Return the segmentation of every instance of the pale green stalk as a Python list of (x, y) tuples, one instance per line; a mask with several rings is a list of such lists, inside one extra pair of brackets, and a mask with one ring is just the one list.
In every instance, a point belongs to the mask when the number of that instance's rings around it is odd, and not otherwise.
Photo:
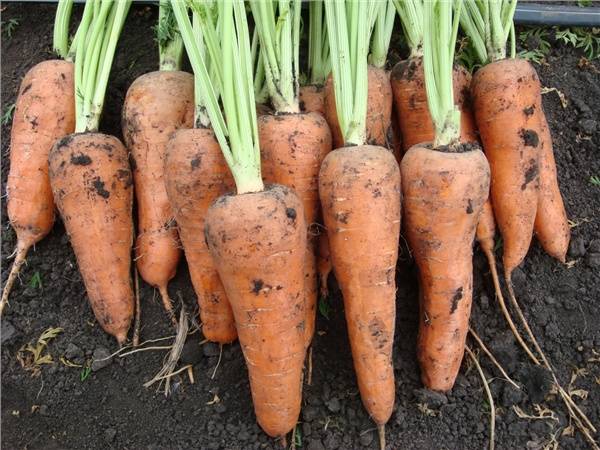
[(57, 7), (53, 33), (53, 49), (60, 57), (70, 62), (68, 51), (69, 49), (69, 26), (72, 10), (73, 0), (60, 0)]
[(372, 35), (371, 50), (369, 57), (369, 63), (378, 68), (384, 68), (386, 61), (396, 14), (396, 9), (392, 0), (384, 0), (378, 4), (375, 22)]
[(301, 7), (301, 0), (278, 0), (274, 2), (262, 0), (249, 0), (260, 42), (260, 49), (263, 59), (266, 83), (273, 106), (276, 112), (283, 113), (299, 113), (298, 95), (299, 53), (299, 38)]
[(76, 65), (75, 76), (76, 104), (76, 132), (98, 132), (100, 117), (102, 112), (108, 81), (116, 47), (126, 17), (132, 0), (103, 0), (100, 4), (93, 2), (87, 3), (78, 32), (79, 36), (75, 61)]
[(326, 29), (326, 20), (324, 14), (324, 4), (323, 0), (315, 0), (309, 2), (309, 38), (308, 59), (309, 83), (320, 86), (324, 85), (331, 70), (331, 65), (329, 45)]
[(514, 29), (513, 19), (517, 0), (465, 0), (465, 7), (461, 14), (461, 26), (474, 45), (479, 62), (483, 65), (506, 58), (507, 41), (510, 39), (511, 58), (515, 56)]
[(204, 102), (213, 130), (221, 148), (222, 152), (235, 180), (238, 194), (264, 190), (260, 168), (260, 152), (257, 129), (252, 73), (253, 71), (249, 35), (243, 1), (237, 0), (218, 2), (219, 19), (217, 43), (220, 57), (222, 82), (220, 89), (220, 103), (215, 91), (214, 81), (216, 76), (211, 79), (206, 64), (206, 58), (200, 50), (194, 35), (185, 5), (180, 0), (172, 0), (172, 5), (189, 58), (203, 96)]
[(180, 70), (183, 51), (183, 45), (172, 10), (170, 5), (169, 0), (160, 0), (159, 5), (159, 19), (155, 30), (157, 37), (159, 52), (159, 67), (161, 71), (173, 71)]
[(376, 1), (344, 1), (325, 1), (326, 20), (331, 52), (332, 71), (338, 121), (346, 145), (364, 145), (366, 138), (366, 122), (368, 83), (368, 64), (367, 60), (371, 33), (375, 18), (376, 8)]
[(395, 6), (401, 21), (405, 37), (411, 52), (411, 57), (416, 58), (421, 57), (423, 53), (422, 49), (423, 45), (423, 0), (392, 0)]
[(459, 142), (460, 132), (460, 111), (454, 103), (453, 86), (453, 65), (455, 44), (462, 1), (458, 1), (454, 15), (452, 4), (445, 0), (426, 0), (424, 11), (424, 53), (423, 57), (426, 89), (429, 109), (435, 129), (434, 147), (453, 146)]

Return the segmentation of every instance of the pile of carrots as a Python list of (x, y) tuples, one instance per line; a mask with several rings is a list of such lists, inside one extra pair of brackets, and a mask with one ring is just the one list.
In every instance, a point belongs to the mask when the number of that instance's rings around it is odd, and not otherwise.
[[(539, 77), (530, 63), (505, 54), (508, 40), (515, 38), (512, 18), (517, 0), (456, 1), (416, 0), (308, 2), (308, 85), (300, 86), (301, 0), (292, 0), (244, 2), (160, 1), (157, 31), (160, 70), (140, 76), (129, 88), (123, 107), (123, 142), (99, 132), (101, 112), (112, 60), (131, 1), (88, 1), (72, 43), (67, 37), (73, 0), (61, 0), (57, 11), (54, 48), (63, 59), (39, 63), (26, 74), (19, 91), (12, 128), (7, 210), (17, 236), (15, 260), (2, 294), (1, 313), (29, 249), (51, 232), (57, 208), (70, 238), (94, 313), (103, 329), (125, 344), (136, 308), (132, 286), (133, 262), (142, 279), (158, 290), (169, 318), (178, 326), (167, 286), (184, 254), (198, 301), (204, 337), (223, 346), (239, 339), (246, 360), (258, 423), (271, 436), (285, 438), (299, 420), (303, 381), (311, 383), (311, 351), (319, 292), (326, 297), (329, 272), (333, 271), (341, 289), (358, 386), (365, 407), (379, 429), (381, 447), (385, 449), (385, 427), (394, 407), (395, 389), (392, 353), (396, 313), (396, 271), (401, 225), (419, 271), (420, 299), (418, 354), (423, 384), (433, 390), (450, 391), (459, 372), (469, 326), (473, 281), (472, 251), (475, 237), (489, 260), (502, 310), (519, 337), (503, 298), (494, 255), (496, 223), (503, 240), (503, 267), (511, 302), (518, 308), (510, 274), (524, 260), (534, 233), (547, 253), (564, 264), (570, 231), (558, 184), (549, 127), (542, 107)], [(453, 62), (459, 23), (475, 48), (482, 67), (473, 75)], [(411, 57), (386, 71), (387, 54), (396, 16), (400, 19)], [(184, 48), (195, 74), (180, 71)], [(530, 357), (539, 360), (521, 337), (517, 338)]]

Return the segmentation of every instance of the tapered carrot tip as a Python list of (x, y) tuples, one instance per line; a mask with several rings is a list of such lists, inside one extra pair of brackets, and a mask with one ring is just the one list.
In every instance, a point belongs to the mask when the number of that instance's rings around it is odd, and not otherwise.
[(168, 293), (167, 286), (163, 285), (158, 287), (161, 297), (164, 308), (167, 314), (173, 325), (177, 328), (178, 324), (174, 311), (171, 298)]
[(18, 247), (14, 262), (5, 285), (0, 303), (0, 317), (2, 316), (4, 308), (8, 303), (8, 299), (13, 286), (22, 267), (25, 262), (26, 255), (30, 246), (24, 246), (19, 243), (17, 245)]

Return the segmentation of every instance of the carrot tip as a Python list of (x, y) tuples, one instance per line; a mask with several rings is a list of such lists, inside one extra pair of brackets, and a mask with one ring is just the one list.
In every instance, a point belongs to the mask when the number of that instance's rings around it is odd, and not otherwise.
[(0, 303), (0, 317), (2, 316), (4, 308), (8, 303), (8, 299), (13, 286), (22, 267), (25, 262), (26, 255), (30, 246), (22, 246), (19, 244), (17, 244), (16, 256), (12, 267), (8, 277), (5, 284)]

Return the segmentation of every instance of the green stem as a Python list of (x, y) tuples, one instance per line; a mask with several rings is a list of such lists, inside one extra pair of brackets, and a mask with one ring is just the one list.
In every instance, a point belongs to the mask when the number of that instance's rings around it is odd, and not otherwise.
[(388, 0), (383, 2), (379, 5), (373, 32), (371, 47), (371, 53), (369, 56), (369, 63), (378, 68), (384, 68), (386, 61), (392, 33), (394, 25), (394, 21), (396, 14), (396, 10), (392, 0)]
[[(215, 135), (220, 145), (222, 152), (235, 180), (238, 194), (264, 190), (260, 167), (260, 153), (252, 75), (253, 69), (246, 15), (243, 1), (238, 0), (218, 2), (219, 20), (217, 41), (222, 80), (220, 92), (220, 105), (214, 86), (216, 75), (211, 79), (206, 65), (205, 56), (200, 50), (193, 31), (185, 5), (177, 0), (172, 3), (174, 13), (196, 78), (203, 94), (204, 103)], [(203, 0), (191, 1), (193, 9), (199, 7)], [(207, 33), (202, 35), (206, 39)]]
[(308, 59), (309, 79), (311, 84), (318, 85), (324, 85), (328, 76), (331, 71), (331, 64), (328, 39), (326, 29), (326, 20), (324, 16), (324, 2), (319, 0), (309, 2), (309, 40)]
[(161, 71), (173, 71), (180, 70), (183, 50), (183, 45), (172, 10), (169, 0), (160, 0), (159, 5), (159, 18), (158, 23), (155, 29), (157, 36), (159, 51), (159, 67)]
[(422, 49), (423, 45), (423, 0), (392, 0), (395, 6), (402, 24), (406, 40), (411, 51), (411, 57), (421, 57), (423, 53)]
[(69, 40), (69, 26), (72, 10), (73, 0), (60, 0), (58, 4), (57, 9), (53, 33), (53, 47), (55, 52), (61, 57), (68, 60)]
[(431, 0), (425, 3), (424, 18), (424, 68), (426, 89), (429, 109), (435, 129), (434, 147), (438, 148), (442, 146), (455, 145), (459, 142), (460, 132), (460, 111), (454, 103), (453, 88), (453, 64), (456, 35), (462, 2), (459, 0), (453, 17), (452, 4), (444, 0)]
[(273, 105), (277, 112), (288, 113), (299, 113), (299, 107), (297, 93), (298, 89), (299, 37), (301, 0), (278, 0), (276, 9), (271, 2), (260, 0), (250, 0), (250, 5), (255, 22), (255, 26), (260, 40), (260, 50), (263, 55), (266, 82)]

